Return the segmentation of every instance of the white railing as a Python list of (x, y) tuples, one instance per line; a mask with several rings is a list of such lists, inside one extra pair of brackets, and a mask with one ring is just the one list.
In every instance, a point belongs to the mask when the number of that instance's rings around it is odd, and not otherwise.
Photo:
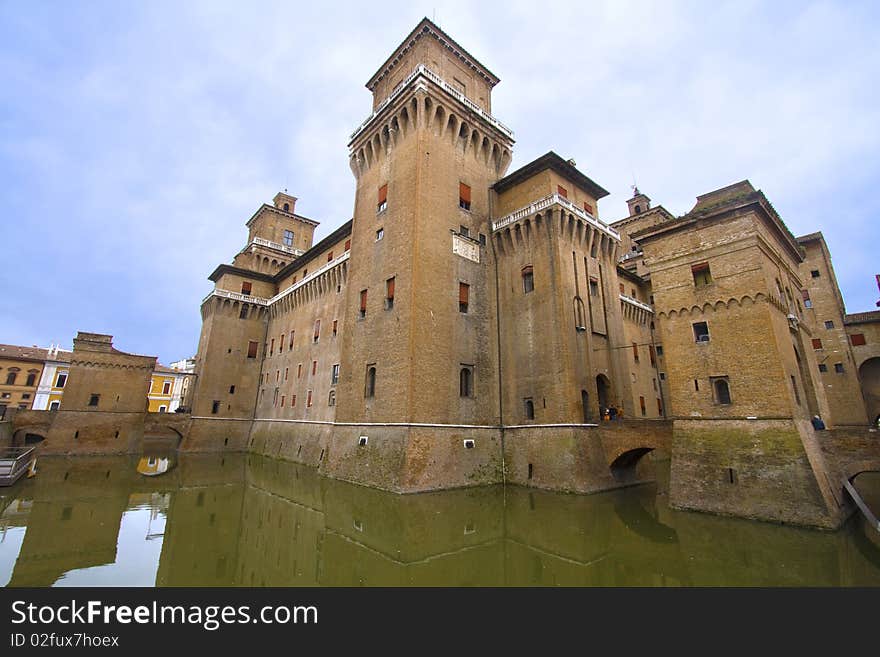
[(634, 306), (645, 311), (653, 314), (653, 309), (652, 307), (624, 294), (619, 295), (620, 300), (624, 302)]
[(575, 205), (557, 193), (553, 193), (505, 216), (492, 224), (493, 232), (519, 220), (541, 211), (553, 205), (560, 205), (588, 223), (617, 240), (621, 239), (619, 233), (595, 218), (591, 214)]
[(513, 138), (513, 131), (469, 99), (459, 90), (449, 84), (423, 64), (419, 64), (413, 72), (398, 85), (386, 99), (382, 101), (370, 115), (351, 135), (350, 139), (352, 143), (362, 131), (396, 98), (403, 93), (410, 83), (420, 76), (427, 78), (433, 82), (507, 136)]
[(262, 238), (254, 237), (248, 245), (248, 247), (254, 244), (265, 246), (298, 256), (305, 252), (304, 251), (279, 243)]
[(271, 301), (265, 298), (252, 296), (221, 289), (215, 289), (203, 299), (203, 303), (213, 296), (217, 296), (227, 298), (257, 305), (268, 305)]
[(268, 300), (269, 305), (273, 304), (318, 277), (349, 259), (350, 255), (350, 251), (344, 251), (343, 254), (334, 259), (308, 275), (301, 280), (286, 289), (275, 296)]

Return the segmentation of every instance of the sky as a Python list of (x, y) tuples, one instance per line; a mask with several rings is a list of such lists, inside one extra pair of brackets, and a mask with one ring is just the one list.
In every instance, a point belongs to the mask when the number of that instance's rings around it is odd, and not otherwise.
[(0, 270), (0, 343), (71, 346), (77, 330), (112, 334), (118, 350), (157, 356), (164, 363), (195, 355), (201, 323), (199, 304), (214, 286), (206, 277), (246, 245), (246, 219), (283, 188), (298, 198), (297, 212), (320, 222), (316, 242), (352, 217), (355, 182), (348, 165), (347, 138), (371, 111), (371, 95), (363, 85), (424, 15), (430, 18), (501, 79), (492, 96), (493, 115), (516, 132), (512, 171), (550, 150), (577, 161), (577, 167), (611, 193), (599, 203), (599, 217), (609, 222), (625, 217), (632, 184), (677, 216), (690, 210), (698, 195), (746, 178), (763, 191), (795, 235), (823, 231), (849, 313), (876, 309), (880, 204), (880, 2), (637, 1), (373, 2), (298, 3), (293, 1), (67, 2), (0, 0), (0, 223), (5, 265)]

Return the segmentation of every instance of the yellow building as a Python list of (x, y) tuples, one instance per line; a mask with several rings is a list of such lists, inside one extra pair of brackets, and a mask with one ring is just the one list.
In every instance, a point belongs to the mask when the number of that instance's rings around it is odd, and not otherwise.
[(4, 416), (7, 408), (11, 407), (16, 408), (29, 409), (33, 406), (39, 380), (40, 382), (47, 350), (34, 347), (27, 347), (12, 345), (0, 345), (0, 419)]
[(148, 393), (148, 412), (175, 412), (182, 404), (185, 389), (188, 388), (188, 378), (193, 375), (180, 371), (157, 364), (152, 376), (150, 389)]

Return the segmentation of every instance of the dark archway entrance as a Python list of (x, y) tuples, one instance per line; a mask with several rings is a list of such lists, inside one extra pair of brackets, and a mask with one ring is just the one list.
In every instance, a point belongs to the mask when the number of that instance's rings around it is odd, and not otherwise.
[(616, 458), (610, 467), (612, 476), (617, 483), (631, 483), (637, 481), (636, 471), (638, 463), (644, 455), (655, 449), (651, 447), (642, 447), (627, 451)]
[(608, 407), (609, 403), (610, 387), (610, 381), (605, 375), (601, 374), (596, 376), (597, 398), (600, 415), (601, 417), (602, 410)]
[(590, 423), (592, 418), (591, 410), (589, 406), (589, 393), (585, 390), (581, 390), (581, 396), (583, 419), (583, 423)]
[(868, 359), (859, 366), (858, 373), (859, 379), (864, 400), (869, 419), (876, 425), (880, 419), (880, 357), (874, 357)]

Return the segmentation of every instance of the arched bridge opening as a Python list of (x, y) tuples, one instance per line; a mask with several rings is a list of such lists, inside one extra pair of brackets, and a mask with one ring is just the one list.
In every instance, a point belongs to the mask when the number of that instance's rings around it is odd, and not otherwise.
[(654, 447), (640, 447), (628, 450), (617, 456), (611, 464), (610, 469), (612, 476), (617, 483), (633, 483), (638, 481), (637, 470), (638, 464), (645, 455), (654, 450)]

